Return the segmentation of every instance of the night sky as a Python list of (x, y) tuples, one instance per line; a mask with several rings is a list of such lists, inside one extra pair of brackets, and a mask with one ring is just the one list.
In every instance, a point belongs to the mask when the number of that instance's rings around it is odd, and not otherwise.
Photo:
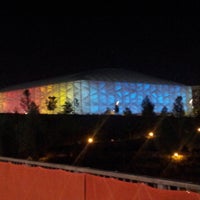
[(200, 25), (198, 17), (178, 16), (174, 17), (164, 16), (50, 16), (1, 16), (0, 21), (1, 30), (0, 35), (0, 87), (6, 87), (10, 85), (16, 84), (52, 77), (98, 68), (113, 67), (123, 68), (127, 69), (190, 85), (200, 85)]

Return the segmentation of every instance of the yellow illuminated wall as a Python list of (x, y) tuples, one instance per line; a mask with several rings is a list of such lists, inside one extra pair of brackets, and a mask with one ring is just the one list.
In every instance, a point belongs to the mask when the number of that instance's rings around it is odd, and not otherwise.
[[(30, 96), (31, 100), (35, 102), (39, 107), (40, 113), (43, 114), (56, 114), (62, 112), (63, 108), (62, 106), (68, 98), (71, 102), (73, 100), (74, 96), (74, 84), (76, 85), (80, 85), (80, 82), (77, 81), (76, 83), (70, 83), (72, 82), (67, 83), (63, 83), (47, 85), (38, 87), (24, 88), (19, 90), (11, 91), (0, 93), (0, 112), (3, 113), (16, 113), (14, 112), (20, 113), (24, 113), (24, 111), (20, 105), (21, 99), (23, 97), (23, 93), (25, 89), (29, 90), (31, 95)], [(55, 110), (50, 112), (47, 108), (46, 101), (47, 101), (49, 96), (55, 96), (57, 100), (57, 106)]]

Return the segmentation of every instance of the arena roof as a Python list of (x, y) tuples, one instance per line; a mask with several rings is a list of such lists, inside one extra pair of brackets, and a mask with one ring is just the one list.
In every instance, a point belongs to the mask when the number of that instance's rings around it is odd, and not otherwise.
[(99, 69), (83, 72), (76, 75), (79, 80), (92, 80), (103, 81), (122, 82), (132, 82), (145, 83), (164, 84), (179, 84), (180, 86), (180, 83), (176, 83), (174, 82), (161, 79), (148, 75), (147, 75), (130, 70), (119, 68), (102, 68), (104, 69)]
[(143, 83), (157, 84), (178, 85), (183, 85), (183, 84), (166, 80), (147, 75), (130, 70), (115, 68), (101, 68), (103, 69), (98, 69), (86, 71), (69, 75), (46, 79), (37, 81), (33, 81), (28, 83), (21, 84), (8, 87), (1, 89), (0, 92), (15, 90), (19, 89), (35, 87), (45, 85), (53, 84), (58, 83), (75, 81), (82, 80), (86, 80), (114, 82), (122, 82)]

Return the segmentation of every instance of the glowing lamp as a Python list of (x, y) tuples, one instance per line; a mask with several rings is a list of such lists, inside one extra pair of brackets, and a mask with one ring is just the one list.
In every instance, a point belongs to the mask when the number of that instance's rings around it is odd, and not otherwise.
[(147, 139), (151, 139), (155, 137), (154, 133), (153, 132), (149, 132), (147, 136)]
[(89, 143), (93, 143), (94, 139), (93, 141), (93, 138), (89, 137), (91, 138), (88, 138), (87, 142)]
[(183, 155), (178, 153), (179, 152), (174, 152), (173, 156), (172, 154), (172, 159), (176, 161), (180, 161), (183, 160), (184, 155), (183, 157)]

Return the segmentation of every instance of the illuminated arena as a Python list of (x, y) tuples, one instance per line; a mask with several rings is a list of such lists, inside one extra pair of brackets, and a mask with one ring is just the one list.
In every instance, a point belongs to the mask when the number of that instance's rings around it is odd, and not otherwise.
[[(192, 110), (192, 107), (189, 102), (192, 98), (192, 88), (182, 84), (164, 80), (127, 70), (123, 69), (107, 68), (109, 69), (101, 69), (88, 71), (66, 76), (43, 80), (19, 85), (2, 89), (0, 92), (0, 113), (26, 113), (20, 105), (20, 103), (24, 90), (29, 89), (31, 100), (35, 102), (39, 107), (39, 112), (42, 114), (57, 114), (62, 113), (65, 102), (69, 102), (73, 105), (75, 114), (103, 114), (108, 109), (113, 110), (116, 104), (119, 103), (119, 114), (123, 114), (124, 108), (129, 108), (133, 114), (140, 114), (142, 110), (141, 104), (144, 98), (148, 96), (150, 100), (154, 105), (154, 111), (159, 114), (164, 106), (166, 106), (169, 113), (173, 108), (173, 103), (178, 96), (182, 96), (182, 100), (186, 114), (190, 114)], [(47, 101), (51, 98), (56, 99), (56, 108), (50, 111), (47, 106)]]

